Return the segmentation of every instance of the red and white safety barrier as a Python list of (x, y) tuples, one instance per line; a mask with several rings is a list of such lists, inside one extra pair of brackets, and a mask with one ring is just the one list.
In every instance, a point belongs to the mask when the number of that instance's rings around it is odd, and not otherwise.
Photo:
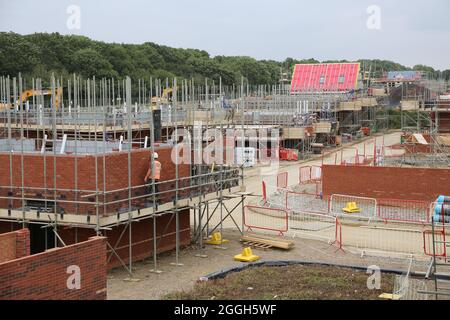
[[(361, 254), (414, 256), (418, 257), (432, 254), (431, 231), (427, 231), (431, 220), (432, 206), (429, 202), (392, 199), (379, 199), (347, 195), (334, 194), (328, 199), (323, 199), (320, 192), (316, 188), (316, 193), (296, 192), (279, 186), (285, 186), (285, 173), (281, 176), (277, 176), (277, 186), (263, 183), (263, 195), (265, 208), (253, 209), (251, 216), (247, 207), (245, 217), (245, 225), (251, 230), (255, 229), (280, 234), (292, 234), (296, 236), (327, 241), (334, 244), (337, 248), (352, 252), (355, 251)], [(311, 174), (311, 167), (305, 167), (298, 172), (303, 172), (304, 182), (313, 181)], [(435, 234), (436, 241), (445, 242), (445, 232), (438, 229)], [(446, 256), (446, 249), (444, 245), (438, 245), (436, 256)], [(344, 209), (354, 208), (353, 212), (344, 212)], [(320, 187), (320, 182), (315, 184)]]
[(341, 220), (342, 224), (342, 241), (344, 250), (361, 254), (388, 256), (409, 256), (413, 255), (418, 257), (423, 255), (422, 234), (421, 228), (414, 226), (409, 227), (399, 223), (394, 223), (387, 224), (370, 222), (366, 220), (359, 220), (358, 223), (354, 223), (350, 220)]
[(263, 202), (266, 203), (267, 203), (267, 189), (266, 182), (264, 181), (262, 181), (262, 194)]
[(342, 229), (342, 225), (339, 219), (337, 218), (336, 217), (335, 230), (335, 241), (332, 243), (334, 244), (339, 248), (337, 249), (343, 250), (343, 245)]
[(299, 184), (304, 184), (317, 183), (321, 181), (322, 179), (322, 168), (319, 166), (309, 166), (305, 167), (300, 167), (299, 170)]
[[(425, 255), (429, 256), (442, 257), (447, 258), (447, 253), (446, 246), (447, 248), (445, 230), (435, 230), (433, 235), (433, 230), (425, 230), (423, 233), (423, 247)], [(433, 238), (436, 245), (433, 245)]]
[[(330, 201), (330, 213), (337, 216), (343, 216), (351, 218), (351, 217), (366, 218), (370, 220), (373, 220), (377, 218), (377, 200), (373, 198), (362, 197), (346, 195), (332, 194)], [(351, 203), (356, 203), (358, 210), (357, 212), (349, 213), (343, 210)]]
[(294, 236), (303, 238), (321, 240), (331, 244), (340, 243), (341, 239), (336, 239), (336, 235), (340, 233), (336, 233), (336, 229), (341, 227), (336, 225), (337, 219), (333, 216), (322, 214), (303, 212), (295, 212), (291, 211), (289, 214), (289, 234)]
[(415, 223), (426, 224), (430, 222), (430, 203), (423, 201), (408, 200), (388, 199), (377, 199), (378, 219), (385, 221), (397, 221), (402, 222)]
[[(264, 182), (263, 185), (263, 203), (269, 207), (282, 209), (286, 209), (285, 205), (285, 201), (287, 192), (290, 192), (291, 190), (271, 185)], [(264, 196), (265, 194), (265, 198), (264, 200)]]
[(277, 178), (277, 187), (280, 189), (287, 189), (288, 187), (288, 173), (286, 172), (281, 172), (283, 173), (278, 173)]
[(296, 212), (314, 213), (321, 214), (329, 215), (329, 204), (327, 200), (323, 200), (320, 196), (316, 194), (304, 193), (290, 191), (286, 192), (285, 205), (285, 209)]
[(244, 207), (244, 225), (247, 229), (247, 231), (261, 230), (266, 231), (273, 232), (281, 235), (288, 231), (288, 214), (286, 210), (265, 207), (261, 206), (256, 206), (248, 205)]

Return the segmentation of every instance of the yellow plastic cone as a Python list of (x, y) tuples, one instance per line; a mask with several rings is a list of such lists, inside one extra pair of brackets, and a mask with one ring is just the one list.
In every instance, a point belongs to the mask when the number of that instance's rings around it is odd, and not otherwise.
[(215, 232), (217, 233), (212, 234), (211, 238), (206, 241), (205, 243), (211, 245), (220, 245), (226, 243), (230, 242), (229, 241), (225, 239), (222, 239), (222, 236), (220, 232)]
[(360, 212), (360, 210), (357, 205), (356, 202), (348, 202), (345, 208), (344, 208), (341, 210), (347, 213), (356, 213)]
[(252, 251), (250, 247), (247, 247), (243, 249), (242, 253), (235, 256), (234, 255), (234, 260), (242, 262), (252, 262), (256, 261), (260, 259), (260, 257), (256, 255), (253, 255)]

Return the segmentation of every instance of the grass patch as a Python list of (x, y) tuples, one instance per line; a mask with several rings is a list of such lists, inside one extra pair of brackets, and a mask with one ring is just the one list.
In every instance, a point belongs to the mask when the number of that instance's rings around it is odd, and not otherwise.
[(165, 299), (186, 300), (208, 300), (212, 299), (225, 300), (330, 300), (370, 300), (377, 299), (380, 294), (385, 292), (392, 293), (394, 276), (389, 274), (382, 274), (381, 290), (368, 290), (367, 285), (368, 274), (363, 271), (346, 268), (332, 267), (313, 265), (294, 265), (279, 267), (258, 267), (245, 270), (241, 272), (233, 273), (222, 279), (198, 282), (190, 292), (180, 292), (167, 295)]

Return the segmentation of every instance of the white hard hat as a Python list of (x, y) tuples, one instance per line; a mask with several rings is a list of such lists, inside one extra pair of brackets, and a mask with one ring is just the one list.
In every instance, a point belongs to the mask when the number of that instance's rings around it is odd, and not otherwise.
[(154, 152), (156, 153), (153, 153), (153, 157), (154, 159), (158, 159), (158, 153)]

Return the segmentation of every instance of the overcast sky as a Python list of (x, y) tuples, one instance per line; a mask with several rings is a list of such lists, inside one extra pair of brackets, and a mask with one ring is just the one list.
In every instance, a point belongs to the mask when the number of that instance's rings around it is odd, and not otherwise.
[[(101, 0), (97, 1), (87, 0), (0, 0), (0, 30), (27, 34), (37, 32), (59, 32), (63, 34), (78, 34), (106, 42), (133, 43), (153, 42), (176, 47), (204, 49), (213, 55), (246, 55), (261, 59), (283, 60), (287, 57), (303, 58), (355, 60), (361, 58), (374, 58), (394, 60), (408, 66), (424, 64), (440, 69), (450, 69), (450, 1), (446, 0), (328, 0), (303, 1), (299, 0), (228, 0), (224, 1), (204, 0)], [(69, 5), (77, 5), (80, 10), (80, 29), (68, 29), (67, 20), (74, 17), (67, 13)], [(367, 22), (376, 27), (376, 12), (366, 13), (371, 4), (380, 8), (380, 29), (368, 29)]]

